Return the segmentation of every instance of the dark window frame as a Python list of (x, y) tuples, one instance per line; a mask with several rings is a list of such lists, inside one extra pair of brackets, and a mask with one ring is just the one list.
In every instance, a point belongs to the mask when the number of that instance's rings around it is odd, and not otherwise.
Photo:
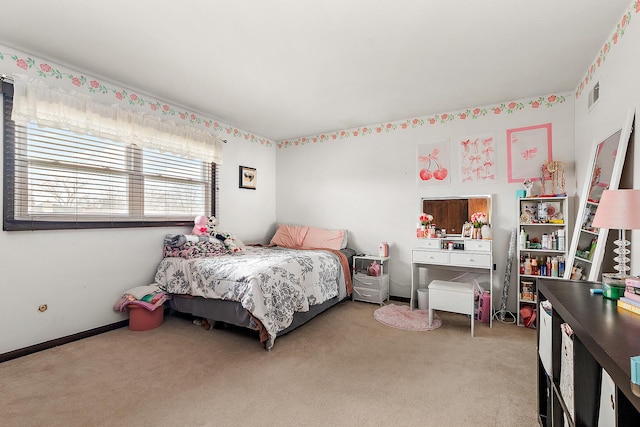
[[(134, 228), (153, 227), (168, 227), (193, 226), (193, 220), (139, 220), (113, 221), (44, 221), (15, 219), (15, 124), (11, 119), (11, 115), (13, 99), (13, 84), (2, 79), (2, 90), (3, 116), (2, 120), (3, 132), (3, 231), (12, 231), (53, 230), (84, 229)], [(217, 215), (218, 164), (211, 162), (210, 167), (211, 178), (209, 212), (204, 214)]]

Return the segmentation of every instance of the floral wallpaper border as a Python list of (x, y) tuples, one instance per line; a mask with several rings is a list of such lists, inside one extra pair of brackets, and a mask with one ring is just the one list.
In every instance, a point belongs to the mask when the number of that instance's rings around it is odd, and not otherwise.
[(144, 97), (137, 92), (117, 87), (100, 79), (89, 77), (71, 70), (64, 70), (48, 61), (33, 58), (25, 54), (14, 52), (9, 53), (0, 51), (0, 61), (8, 61), (14, 65), (17, 73), (26, 73), (44, 79), (66, 80), (78, 89), (83, 89), (89, 94), (98, 94), (110, 98), (107, 102), (114, 103), (127, 104), (135, 107), (140, 111), (148, 110), (150, 113), (176, 119), (180, 122), (198, 126), (221, 133), (217, 136), (224, 138), (224, 134), (254, 142), (269, 147), (274, 146), (274, 142), (266, 138), (261, 137), (215, 120), (203, 117), (193, 112), (172, 106), (168, 103)]
[(316, 135), (281, 141), (277, 143), (277, 148), (284, 148), (308, 144), (363, 136), (375, 133), (387, 133), (393, 131), (420, 127), (427, 125), (445, 124), (457, 120), (471, 120), (490, 115), (510, 114), (528, 109), (548, 108), (566, 102), (566, 96), (558, 94), (541, 96), (524, 101), (513, 101), (486, 107), (477, 107), (450, 113), (444, 113), (378, 124), (379, 125), (366, 126)]
[(589, 68), (585, 76), (579, 84), (575, 92), (576, 100), (580, 97), (584, 89), (592, 79), (597, 69), (600, 68), (605, 61), (607, 56), (611, 51), (613, 47), (617, 45), (620, 40), (625, 34), (634, 13), (636, 14), (640, 13), (640, 0), (634, 0), (625, 13), (621, 18), (612, 34), (603, 45), (599, 52), (599, 54)]

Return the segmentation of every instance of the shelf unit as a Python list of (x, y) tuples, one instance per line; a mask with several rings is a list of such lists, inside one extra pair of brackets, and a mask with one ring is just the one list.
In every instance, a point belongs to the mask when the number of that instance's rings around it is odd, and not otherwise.
[[(382, 306), (384, 302), (389, 300), (389, 257), (383, 257), (372, 255), (358, 255), (353, 257), (353, 285), (352, 300), (376, 303)], [(377, 262), (380, 266), (380, 276), (372, 276), (368, 275), (368, 269), (372, 262)]]
[[(517, 324), (521, 326), (536, 327), (536, 320), (527, 322), (521, 313), (528, 312), (533, 313), (536, 309), (536, 278), (541, 277), (562, 277), (568, 250), (568, 223), (569, 213), (568, 198), (564, 196), (532, 197), (518, 199), (518, 227), (519, 233), (516, 257), (518, 261), (517, 276), (518, 291), (517, 298)], [(554, 240), (551, 236), (557, 236)]]
[(576, 227), (575, 233), (572, 243), (567, 264), (572, 267), (566, 270), (563, 277), (567, 279), (580, 280), (584, 279), (587, 280), (597, 281), (599, 278), (604, 251), (609, 230), (594, 228), (591, 225), (599, 203), (595, 200), (587, 200), (582, 209), (582, 215), (577, 219), (581, 222)]
[[(616, 302), (591, 293), (589, 289), (601, 287), (599, 283), (583, 281), (567, 281), (562, 279), (540, 278), (538, 282), (538, 300), (551, 302), (551, 315), (544, 318), (538, 331), (538, 375), (537, 387), (539, 424), (543, 426), (637, 426), (640, 419), (640, 398), (632, 392), (630, 382), (630, 357), (640, 355), (640, 316), (616, 307)], [(572, 351), (564, 351), (561, 327), (566, 322), (572, 329)], [(573, 383), (573, 387), (562, 385), (568, 374), (572, 378), (564, 384)], [(562, 371), (572, 365), (572, 369)]]

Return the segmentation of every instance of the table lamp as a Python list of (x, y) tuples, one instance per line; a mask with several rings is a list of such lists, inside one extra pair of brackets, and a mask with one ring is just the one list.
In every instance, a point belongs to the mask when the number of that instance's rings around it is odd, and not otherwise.
[(619, 263), (613, 268), (618, 272), (614, 275), (618, 278), (624, 278), (630, 269), (627, 263), (630, 259), (626, 256), (631, 252), (628, 248), (630, 242), (626, 240), (625, 234), (626, 230), (640, 229), (640, 190), (630, 189), (619, 189), (617, 190), (604, 190), (600, 199), (592, 225), (597, 228), (615, 229), (619, 229), (619, 239), (614, 241), (617, 247), (614, 251), (617, 255), (613, 260)]

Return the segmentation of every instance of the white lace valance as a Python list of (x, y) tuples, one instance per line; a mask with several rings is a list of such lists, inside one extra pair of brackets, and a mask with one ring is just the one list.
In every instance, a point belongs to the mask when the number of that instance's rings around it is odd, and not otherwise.
[(70, 130), (74, 132), (89, 134), (104, 138), (113, 139), (194, 159), (200, 159), (217, 163), (222, 163), (222, 148), (223, 140), (217, 136), (187, 125), (181, 125), (155, 116), (98, 103), (88, 96), (50, 87), (41, 81), (22, 76), (14, 76), (14, 91), (12, 120), (19, 124), (35, 123), (39, 126)]

